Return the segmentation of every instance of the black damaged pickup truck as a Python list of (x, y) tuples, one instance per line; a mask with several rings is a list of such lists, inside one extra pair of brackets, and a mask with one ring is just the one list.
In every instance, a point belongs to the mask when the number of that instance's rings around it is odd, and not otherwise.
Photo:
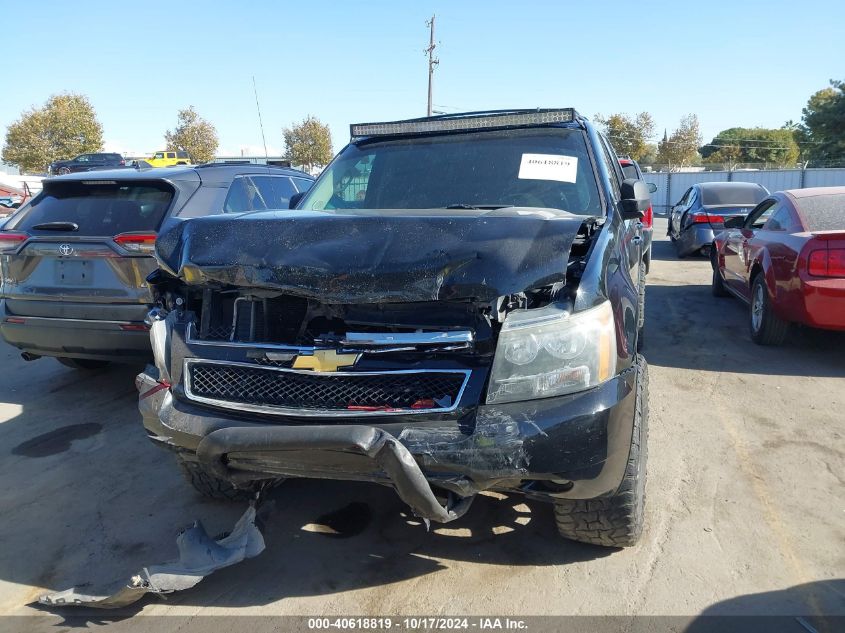
[(642, 532), (646, 461), (648, 382), (646, 361), (636, 352), (643, 321), (642, 215), (650, 203), (646, 182), (624, 178), (610, 143), (573, 109), (480, 112), (351, 126), (352, 139), (306, 193), (295, 196), (290, 209), (174, 220), (162, 227), (155, 247), (159, 268), (149, 279), (157, 303), (149, 316), (155, 363), (138, 376), (139, 405), (150, 439), (173, 452), (197, 490), (212, 497), (239, 498), (290, 476), (358, 480), (390, 485), (416, 514), (427, 521), (448, 522), (465, 514), (477, 492), (495, 490), (553, 502), (559, 533), (570, 539), (613, 547), (634, 545)]

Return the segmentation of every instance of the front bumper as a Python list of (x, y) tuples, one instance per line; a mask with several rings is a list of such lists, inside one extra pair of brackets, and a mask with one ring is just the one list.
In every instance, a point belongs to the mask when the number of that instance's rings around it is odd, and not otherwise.
[(483, 490), (519, 491), (536, 498), (588, 499), (614, 494), (622, 480), (630, 448), (639, 371), (636, 365), (597, 388), (567, 396), (498, 405), (475, 406), (471, 415), (442, 416), (372, 416), (337, 420), (306, 418), (268, 419), (204, 406), (183, 399), (178, 389), (165, 389), (157, 380), (158, 371), (152, 366), (138, 376), (139, 406), (150, 439), (181, 453), (183, 459), (198, 460), (206, 470), (237, 485), (280, 477), (304, 477), (367, 481), (391, 485), (422, 517), (443, 521), (442, 507), (436, 512), (431, 504), (432, 488), (450, 492), (463, 499)]

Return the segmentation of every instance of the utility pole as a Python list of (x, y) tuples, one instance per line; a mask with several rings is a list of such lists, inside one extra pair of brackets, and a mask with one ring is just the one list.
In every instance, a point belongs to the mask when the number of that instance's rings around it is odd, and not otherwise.
[(436, 47), (434, 37), (435, 15), (432, 15), (431, 19), (425, 23), (430, 28), (430, 42), (428, 47), (424, 51), (428, 56), (428, 90), (427, 113), (428, 118), (432, 116), (432, 105), (433, 91), (432, 86), (434, 69), (439, 64), (439, 60), (432, 55)]

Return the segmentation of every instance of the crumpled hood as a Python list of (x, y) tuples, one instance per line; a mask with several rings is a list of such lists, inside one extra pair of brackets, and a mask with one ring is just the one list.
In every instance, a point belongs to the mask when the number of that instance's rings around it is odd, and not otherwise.
[(233, 215), (218, 215), (170, 223), (163, 228), (156, 243), (156, 256), (161, 267), (189, 284), (218, 285), (270, 289), (331, 303), (406, 302), (457, 299), (493, 300), (497, 297), (564, 281), (570, 247), (585, 217), (549, 210), (510, 208), (491, 211), (476, 210), (280, 211)]

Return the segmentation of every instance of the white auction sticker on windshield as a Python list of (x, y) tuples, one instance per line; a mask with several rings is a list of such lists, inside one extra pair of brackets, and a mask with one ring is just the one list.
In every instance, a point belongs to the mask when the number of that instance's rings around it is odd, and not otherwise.
[(518, 178), (525, 179), (547, 180), (572, 183), (576, 183), (578, 157), (573, 157), (561, 155), (539, 154), (522, 154)]

